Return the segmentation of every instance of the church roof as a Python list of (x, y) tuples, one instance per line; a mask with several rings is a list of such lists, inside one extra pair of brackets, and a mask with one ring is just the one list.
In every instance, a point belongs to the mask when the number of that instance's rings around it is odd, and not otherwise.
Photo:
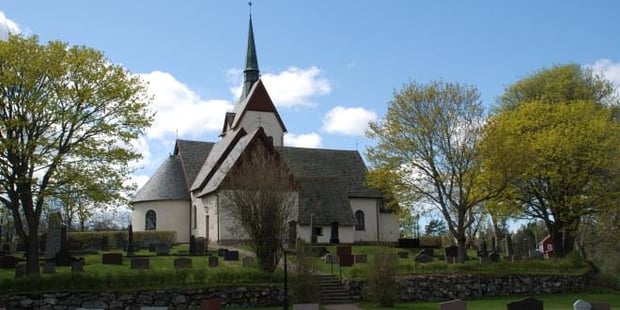
[(347, 195), (347, 179), (336, 177), (316, 177), (314, 178), (303, 178), (297, 180), (301, 185), (301, 189), (299, 201), (299, 211), (298, 220), (300, 224), (307, 225), (313, 224), (320, 225), (329, 225), (336, 221), (341, 225), (354, 225), (355, 222)]
[(253, 85), (246, 97), (242, 97), (235, 107), (234, 112), (226, 115), (224, 128), (231, 117), (233, 118), (232, 122), (228, 123), (233, 129), (237, 128), (247, 112), (248, 111), (269, 112), (274, 114), (284, 133), (287, 132), (286, 128), (262, 81), (260, 79), (253, 84)]
[(170, 155), (162, 164), (146, 183), (136, 193), (131, 200), (132, 203), (147, 201), (168, 200), (190, 200), (189, 193), (186, 183), (180, 157), (176, 155)]
[(176, 142), (174, 154), (180, 156), (183, 169), (185, 173), (186, 183), (188, 188), (192, 185), (202, 165), (213, 147), (214, 143), (178, 139)]
[(365, 185), (366, 181), (366, 167), (364, 162), (359, 153), (353, 150), (338, 150), (318, 149), (291, 147), (280, 147), (278, 149), (283, 159), (291, 170), (295, 178), (338, 178), (343, 179), (348, 197), (369, 197), (378, 198), (382, 197), (381, 192), (369, 188)]

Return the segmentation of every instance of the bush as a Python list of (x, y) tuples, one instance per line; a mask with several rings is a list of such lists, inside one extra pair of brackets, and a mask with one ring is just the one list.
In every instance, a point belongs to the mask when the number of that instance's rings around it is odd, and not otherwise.
[(296, 303), (312, 303), (319, 299), (319, 288), (312, 276), (313, 273), (316, 268), (315, 265), (316, 260), (314, 256), (312, 248), (300, 240), (298, 240), (296, 249), (297, 253), (295, 262), (292, 269), (293, 276), (293, 280), (291, 284), (291, 289)]
[(389, 307), (393, 306), (396, 300), (397, 285), (396, 276), (399, 270), (398, 257), (387, 248), (385, 247), (377, 247), (375, 252), (368, 267), (367, 274), (367, 289), (366, 293), (369, 298), (384, 307)]

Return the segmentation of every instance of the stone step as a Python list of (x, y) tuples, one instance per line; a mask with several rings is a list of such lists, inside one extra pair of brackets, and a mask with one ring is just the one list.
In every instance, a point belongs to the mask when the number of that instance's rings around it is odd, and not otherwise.
[(320, 292), (320, 302), (323, 304), (344, 304), (348, 303), (355, 302), (355, 299), (351, 297), (349, 292), (344, 286), (338, 277), (331, 275), (318, 275), (313, 277), (315, 282), (319, 286)]

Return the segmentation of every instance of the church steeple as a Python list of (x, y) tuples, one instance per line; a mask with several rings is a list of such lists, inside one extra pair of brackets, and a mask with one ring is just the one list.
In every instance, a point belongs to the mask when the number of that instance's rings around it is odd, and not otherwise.
[(246, 60), (246, 63), (244, 71), (244, 81), (242, 94), (240, 99), (242, 100), (246, 98), (252, 86), (259, 78), (259, 72), (257, 56), (254, 38), (252, 21), (251, 14), (250, 16), (249, 25), (248, 40)]

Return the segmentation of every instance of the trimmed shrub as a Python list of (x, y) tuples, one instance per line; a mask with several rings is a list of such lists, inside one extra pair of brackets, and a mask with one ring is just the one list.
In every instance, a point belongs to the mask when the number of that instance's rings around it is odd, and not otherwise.
[(399, 271), (398, 257), (387, 248), (385, 247), (377, 247), (377, 248), (373, 255), (367, 271), (367, 289), (366, 293), (370, 300), (377, 302), (380, 306), (387, 307), (392, 307), (397, 299), (396, 292), (398, 291), (397, 288), (396, 276)]
[(292, 267), (292, 271), (293, 279), (291, 285), (291, 289), (296, 303), (312, 303), (319, 299), (319, 287), (312, 277), (313, 273), (316, 268), (316, 261), (313, 249), (301, 240), (298, 240), (296, 248), (297, 253), (295, 262)]

